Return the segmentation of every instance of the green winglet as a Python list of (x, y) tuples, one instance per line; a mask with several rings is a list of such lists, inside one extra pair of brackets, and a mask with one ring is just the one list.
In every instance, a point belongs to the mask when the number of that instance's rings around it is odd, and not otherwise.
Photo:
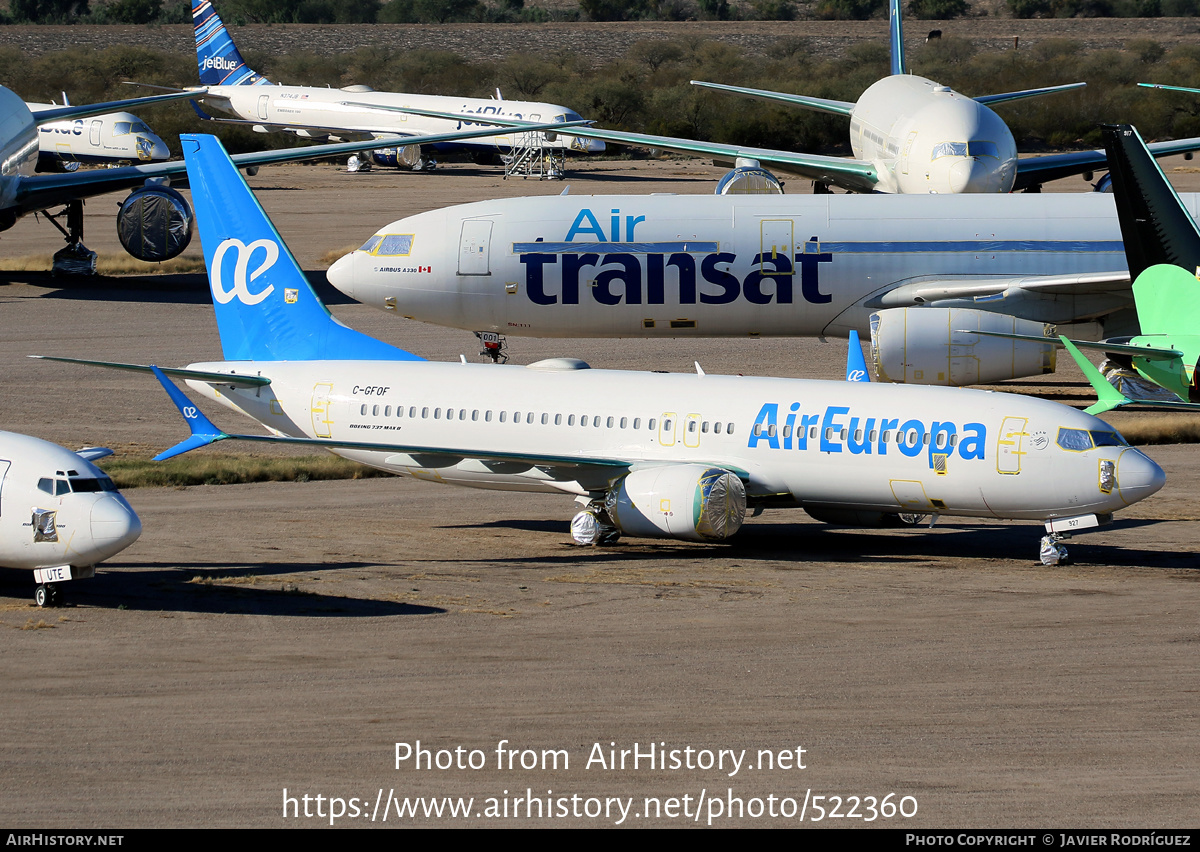
[(1084, 357), (1078, 348), (1065, 336), (1059, 335), (1059, 339), (1075, 361), (1097, 394), (1098, 400), (1095, 404), (1086, 408), (1085, 412), (1094, 415), (1128, 404), (1130, 400), (1122, 394), (1106, 380), (1100, 372), (1089, 360)]

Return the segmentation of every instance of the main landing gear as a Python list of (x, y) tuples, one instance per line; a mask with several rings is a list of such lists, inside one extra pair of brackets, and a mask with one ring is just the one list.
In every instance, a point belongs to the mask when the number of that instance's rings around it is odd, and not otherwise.
[(620, 532), (610, 521), (602, 503), (597, 501), (590, 504), (586, 508), (575, 515), (571, 523), (571, 532), (573, 540), (579, 545), (590, 546), (603, 546), (615, 544), (620, 537)]
[(1059, 542), (1066, 540), (1070, 536), (1060, 533), (1050, 533), (1041, 538), (1039, 555), (1041, 563), (1046, 566), (1063, 565), (1069, 564), (1069, 557), (1067, 548)]
[[(65, 275), (95, 275), (97, 254), (87, 249), (82, 242), (84, 226), (83, 213), (83, 202), (80, 198), (67, 202), (64, 208), (56, 213), (41, 211), (46, 217), (64, 236), (67, 246), (53, 255), (52, 274), (56, 276)], [(58, 221), (65, 216), (66, 228)]]

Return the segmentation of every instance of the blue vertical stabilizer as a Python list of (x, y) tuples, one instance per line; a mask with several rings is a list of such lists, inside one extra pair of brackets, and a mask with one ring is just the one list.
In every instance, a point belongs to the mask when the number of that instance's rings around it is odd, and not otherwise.
[(214, 136), (183, 134), (181, 140), (224, 355), (227, 360), (424, 360), (340, 324), (327, 310), (221, 144)]
[(192, 0), (192, 10), (200, 83), (207, 86), (228, 85), (270, 85), (270, 81), (255, 72), (246, 65), (220, 18), (207, 0)]

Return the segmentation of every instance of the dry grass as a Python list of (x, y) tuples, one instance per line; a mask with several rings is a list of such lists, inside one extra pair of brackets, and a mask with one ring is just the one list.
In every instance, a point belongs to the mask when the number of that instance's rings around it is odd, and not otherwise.
[(317, 259), (317, 263), (326, 267), (332, 266), (337, 260), (355, 250), (360, 246), (352, 245), (336, 249), (332, 249), (324, 253)]
[(1114, 426), (1132, 445), (1145, 445), (1186, 443), (1200, 443), (1200, 416), (1188, 414), (1176, 414), (1172, 413), (1156, 414), (1121, 412), (1110, 412), (1102, 415), (1102, 419)]
[(356, 479), (391, 475), (335, 456), (307, 456), (282, 458), (230, 455), (207, 455), (173, 459), (162, 463), (144, 459), (107, 459), (101, 465), (119, 488), (238, 484), (258, 482), (302, 482), (322, 480)]
[[(195, 273), (205, 271), (203, 257), (183, 256), (160, 263), (151, 263), (138, 260), (130, 256), (122, 255), (100, 255), (97, 260), (97, 273), (105, 276)], [(0, 272), (38, 272), (47, 273), (52, 270), (52, 258), (44, 255), (35, 255), (12, 258), (0, 258)]]

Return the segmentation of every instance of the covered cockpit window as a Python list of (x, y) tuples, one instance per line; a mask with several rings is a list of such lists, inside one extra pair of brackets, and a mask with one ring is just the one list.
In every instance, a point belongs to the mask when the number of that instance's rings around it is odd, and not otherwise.
[(413, 240), (413, 235), (409, 234), (405, 235), (385, 235), (374, 253), (378, 256), (408, 256), (411, 252)]
[(1086, 451), (1093, 447), (1091, 435), (1087, 430), (1067, 428), (1059, 428), (1057, 442), (1059, 447), (1072, 451)]
[(935, 146), (931, 155), (931, 160), (935, 160), (942, 157), (949, 156), (956, 156), (963, 157), (968, 155), (968, 144), (965, 142), (943, 142)]
[(371, 237), (360, 247), (359, 251), (370, 253), (375, 249), (383, 238), (383, 236), (378, 234)]

